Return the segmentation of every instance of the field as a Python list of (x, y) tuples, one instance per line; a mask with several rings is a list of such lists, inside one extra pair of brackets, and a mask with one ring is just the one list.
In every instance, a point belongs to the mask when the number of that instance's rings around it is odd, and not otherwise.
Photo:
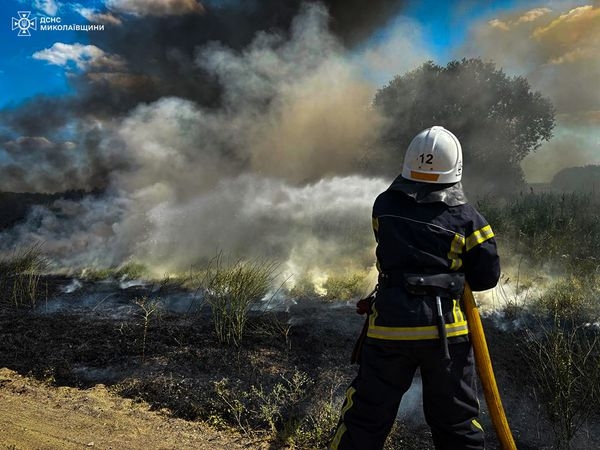
[[(344, 392), (358, 368), (349, 364), (349, 356), (363, 319), (354, 313), (354, 304), (361, 292), (354, 274), (329, 282), (329, 296), (306, 287), (289, 290), (274, 283), (276, 266), (269, 262), (217, 259), (201, 271), (163, 280), (147, 279), (142, 265), (131, 265), (69, 276), (45, 273), (43, 249), (31, 248), (4, 259), (0, 265), (3, 296), (0, 305), (0, 401), (0, 449), (55, 448), (203, 448), (300, 449), (323, 448), (337, 420)], [(598, 320), (600, 225), (597, 197), (583, 194), (531, 193), (500, 201), (490, 198), (480, 200), (479, 207), (495, 228), (505, 270), (499, 287), (478, 297), (484, 314), (484, 324), (504, 404), (519, 449), (594, 449), (599, 447), (600, 349)], [(418, 378), (405, 398), (387, 448), (433, 449), (420, 409)], [(482, 419), (489, 449), (499, 448), (482, 398)]]

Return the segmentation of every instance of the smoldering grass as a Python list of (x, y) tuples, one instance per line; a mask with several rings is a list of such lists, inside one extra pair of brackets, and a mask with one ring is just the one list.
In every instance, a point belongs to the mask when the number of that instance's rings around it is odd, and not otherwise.
[(339, 300), (344, 301), (353, 300), (357, 300), (368, 291), (368, 273), (365, 271), (352, 271), (354, 272), (338, 273), (331, 274), (323, 284), (323, 287), (326, 292), (323, 299), (330, 300)]
[(97, 267), (90, 267), (84, 268), (81, 272), (80, 277), (88, 281), (96, 282), (110, 279), (119, 280), (145, 279), (150, 278), (150, 272), (147, 266), (139, 262), (134, 261), (130, 261), (119, 265), (101, 268)]
[(288, 294), (293, 298), (316, 299), (321, 299), (327, 301), (333, 301), (337, 300), (342, 301), (356, 300), (364, 296), (370, 289), (370, 271), (365, 269), (363, 270), (358, 269), (354, 270), (349, 269), (344, 271), (332, 271), (322, 276), (315, 276), (309, 272), (301, 274), (287, 290)]

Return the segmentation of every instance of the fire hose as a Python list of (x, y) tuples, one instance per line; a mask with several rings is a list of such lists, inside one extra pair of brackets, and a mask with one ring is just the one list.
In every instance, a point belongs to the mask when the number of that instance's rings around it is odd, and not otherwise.
[(480, 380), (482, 385), (486, 402), (498, 439), (503, 450), (516, 450), (516, 446), (504, 411), (497, 385), (485, 336), (479, 312), (469, 285), (465, 283), (463, 299), (466, 314)]

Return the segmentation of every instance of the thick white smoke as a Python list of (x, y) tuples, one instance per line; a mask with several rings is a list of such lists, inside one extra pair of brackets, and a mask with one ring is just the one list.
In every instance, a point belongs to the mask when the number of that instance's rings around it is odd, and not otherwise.
[(100, 161), (117, 154), (119, 165), (107, 173), (109, 188), (101, 198), (88, 198), (80, 203), (61, 201), (49, 207), (36, 207), (26, 222), (0, 236), (4, 250), (42, 241), (46, 251), (58, 267), (104, 266), (118, 264), (130, 259), (142, 261), (158, 273), (182, 269), (214, 257), (218, 250), (235, 257), (270, 257), (282, 263), (286, 270), (301, 271), (307, 268), (364, 268), (374, 262), (372, 234), (370, 230), (370, 209), (375, 196), (391, 181), (357, 176), (361, 157), (373, 147), (381, 120), (370, 107), (374, 87), (363, 80), (359, 66), (348, 57), (328, 30), (326, 9), (315, 4), (305, 7), (292, 26), (288, 40), (277, 34), (259, 33), (249, 47), (239, 53), (215, 43), (197, 49), (197, 63), (218, 78), (223, 87), (223, 107), (210, 109), (180, 98), (166, 97), (152, 103), (138, 105), (123, 120), (99, 124), (97, 151)]

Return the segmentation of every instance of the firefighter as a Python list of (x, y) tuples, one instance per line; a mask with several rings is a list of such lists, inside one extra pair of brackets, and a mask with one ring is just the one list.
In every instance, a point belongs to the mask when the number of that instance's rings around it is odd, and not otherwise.
[(402, 396), (410, 388), (416, 369), (420, 370), (423, 392), (423, 410), (437, 450), (480, 450), (484, 448), (483, 430), (478, 421), (479, 405), (477, 394), (473, 351), (469, 339), (469, 328), (460, 302), (465, 279), (474, 291), (490, 289), (496, 285), (501, 272), (493, 230), (481, 214), (468, 203), (462, 188), (462, 148), (456, 136), (441, 126), (434, 126), (421, 132), (412, 140), (405, 154), (402, 173), (374, 202), (372, 218), (376, 242), (377, 267), (379, 271), (378, 289), (369, 309), (366, 326), (366, 336), (360, 350), (359, 372), (347, 391), (338, 426), (328, 448), (332, 450), (381, 450), (396, 418)]

